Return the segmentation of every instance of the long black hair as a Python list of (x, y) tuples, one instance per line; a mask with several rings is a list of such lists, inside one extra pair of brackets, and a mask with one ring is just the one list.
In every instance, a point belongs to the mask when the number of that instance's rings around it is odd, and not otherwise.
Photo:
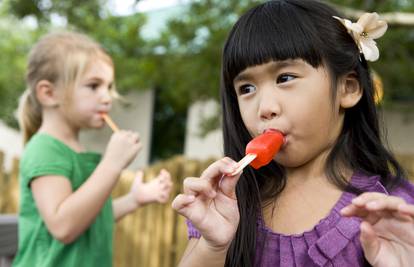
[[(368, 175), (380, 175), (382, 184), (390, 189), (401, 181), (404, 174), (402, 169), (393, 156), (382, 143), (379, 121), (374, 99), (375, 92), (369, 68), (352, 37), (348, 34), (344, 26), (331, 16), (342, 16), (326, 4), (313, 0), (277, 0), (264, 3), (250, 10), (242, 16), (232, 28), (225, 45), (222, 58), (221, 96), (223, 115), (224, 154), (239, 161), (244, 155), (244, 150), (251, 137), (242, 120), (233, 83), (234, 78), (247, 67), (262, 64), (274, 60), (301, 59), (316, 68), (323, 65), (329, 72), (332, 83), (332, 99), (336, 94), (336, 84), (339, 77), (354, 71), (363, 91), (362, 98), (355, 106), (345, 111), (343, 128), (333, 148), (328, 157), (325, 171), (331, 182), (346, 191), (361, 192), (358, 188), (352, 187), (339, 171), (344, 164), (353, 170), (362, 172)], [(273, 199), (282, 191), (286, 183), (284, 168), (275, 162), (273, 162), (257, 171), (247, 167), (236, 187), (240, 216), (240, 221), (236, 234), (227, 254), (225, 266), (237, 267), (253, 265), (256, 248), (256, 223), (262, 207), (262, 201)]]

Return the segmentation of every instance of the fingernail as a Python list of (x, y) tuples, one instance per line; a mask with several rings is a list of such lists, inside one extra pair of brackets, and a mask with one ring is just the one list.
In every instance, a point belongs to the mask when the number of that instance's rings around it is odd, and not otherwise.
[(341, 209), (340, 212), (341, 214), (346, 213), (349, 211), (349, 207), (345, 207)]
[(357, 197), (357, 198), (352, 199), (352, 203), (355, 204), (360, 204), (362, 200), (361, 199)]
[(374, 201), (373, 202), (369, 202), (367, 205), (367, 207), (371, 208), (375, 208), (378, 207), (378, 203)]
[(195, 200), (195, 196), (193, 195), (189, 195), (188, 197), (188, 201), (194, 201)]

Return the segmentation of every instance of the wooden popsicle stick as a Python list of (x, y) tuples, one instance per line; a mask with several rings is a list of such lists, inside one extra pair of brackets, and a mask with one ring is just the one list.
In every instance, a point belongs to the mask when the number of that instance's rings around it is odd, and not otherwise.
[(248, 154), (242, 158), (237, 164), (238, 166), (235, 171), (230, 175), (232, 176), (237, 175), (239, 173), (248, 165), (258, 156), (255, 154)]
[(119, 130), (118, 126), (117, 126), (109, 116), (109, 115), (105, 113), (101, 113), (102, 117), (108, 125), (114, 132), (118, 132)]

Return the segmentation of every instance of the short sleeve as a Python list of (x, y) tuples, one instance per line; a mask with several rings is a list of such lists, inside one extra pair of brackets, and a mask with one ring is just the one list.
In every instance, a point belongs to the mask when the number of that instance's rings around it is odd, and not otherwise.
[(191, 222), (190, 220), (186, 220), (188, 236), (189, 240), (191, 238), (195, 238), (199, 239), (201, 236), (200, 232), (197, 230)]
[(44, 135), (35, 135), (26, 146), (20, 165), (20, 171), (22, 182), (28, 186), (33, 179), (40, 176), (51, 175), (63, 176), (67, 178), (71, 177), (72, 168), (70, 159), (71, 155), (67, 147), (51, 137)]

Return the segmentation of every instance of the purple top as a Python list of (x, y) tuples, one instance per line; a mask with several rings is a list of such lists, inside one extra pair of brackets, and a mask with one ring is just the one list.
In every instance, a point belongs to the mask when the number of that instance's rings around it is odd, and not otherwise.
[[(359, 231), (360, 219), (354, 217), (350, 218), (340, 216), (340, 210), (351, 202), (356, 196), (355, 194), (344, 192), (329, 214), (310, 230), (301, 234), (289, 235), (280, 234), (273, 232), (270, 228), (266, 227), (261, 218), (257, 223), (257, 248), (256, 253), (255, 266), (267, 267), (268, 266), (284, 266), (288, 267), (295, 266), (304, 266), (308, 267), (315, 266), (364, 266), (364, 257), (362, 248), (359, 239)], [(379, 176), (366, 176), (356, 172), (351, 179), (351, 184), (362, 190), (370, 192), (378, 192), (401, 197), (410, 204), (414, 204), (414, 185), (405, 180), (402, 185), (390, 192), (380, 183)], [(200, 234), (191, 223), (187, 220), (189, 238), (200, 238)]]

